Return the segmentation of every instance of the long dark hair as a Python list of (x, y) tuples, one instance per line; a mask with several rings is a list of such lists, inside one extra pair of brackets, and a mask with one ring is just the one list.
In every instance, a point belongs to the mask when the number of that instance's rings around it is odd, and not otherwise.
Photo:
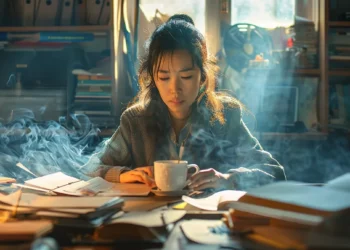
[(196, 101), (198, 102), (204, 97), (206, 97), (206, 105), (212, 112), (211, 122), (217, 120), (222, 124), (225, 124), (224, 109), (224, 102), (230, 104), (228, 106), (240, 108), (241, 104), (238, 100), (224, 93), (215, 91), (216, 85), (216, 76), (219, 68), (216, 65), (216, 61), (211, 58), (209, 54), (204, 36), (191, 23), (184, 20), (175, 19), (158, 26), (149, 39), (146, 44), (146, 54), (140, 65), (139, 72), (139, 80), (140, 90), (133, 104), (137, 105), (144, 108), (153, 98), (160, 98), (156, 87), (155, 86), (154, 74), (162, 58), (165, 54), (172, 53), (176, 50), (186, 50), (191, 54), (193, 63), (200, 69), (201, 75), (201, 90)]

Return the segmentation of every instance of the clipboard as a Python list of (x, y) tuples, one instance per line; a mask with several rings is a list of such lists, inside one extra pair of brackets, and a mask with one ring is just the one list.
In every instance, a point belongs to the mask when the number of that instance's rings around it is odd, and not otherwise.
[(104, 4), (102, 0), (97, 1), (91, 0), (90, 0), (86, 2), (86, 11), (87, 11), (86, 15), (86, 20), (87, 24), (92, 25), (97, 25), (99, 22), (99, 18), (101, 13), (102, 7)]
[(101, 12), (99, 19), (99, 24), (102, 25), (107, 25), (109, 24), (111, 9), (111, 0), (104, 0), (103, 6)]
[[(74, 5), (74, 0), (62, 0), (61, 2), (60, 19), (60, 25), (64, 26), (68, 26), (72, 24), (73, 11)], [(77, 0), (76, 2), (78, 2)]]
[(57, 20), (59, 12), (59, 5), (60, 1), (56, 0), (48, 0), (44, 1), (37, 1), (36, 5), (36, 9), (34, 21), (34, 25), (37, 26), (54, 26), (57, 24)]

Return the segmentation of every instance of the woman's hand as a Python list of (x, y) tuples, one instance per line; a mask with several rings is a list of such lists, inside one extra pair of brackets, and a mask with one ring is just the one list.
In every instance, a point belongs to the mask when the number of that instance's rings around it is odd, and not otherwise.
[(202, 170), (197, 173), (193, 175), (189, 178), (189, 184), (188, 186), (190, 190), (194, 190), (196, 191), (205, 189), (209, 188), (213, 188), (217, 190), (226, 189), (234, 189), (234, 184), (232, 178), (232, 174), (223, 174), (219, 172), (212, 168), (208, 169)]
[(130, 183), (139, 182), (144, 183), (149, 186), (152, 187), (156, 187), (153, 175), (153, 166), (146, 166), (144, 167), (139, 167), (129, 171), (125, 172), (120, 175), (120, 183)]

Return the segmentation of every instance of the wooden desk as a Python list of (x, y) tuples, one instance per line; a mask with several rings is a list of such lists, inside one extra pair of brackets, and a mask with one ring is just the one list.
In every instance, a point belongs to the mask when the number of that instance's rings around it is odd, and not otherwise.
[[(82, 241), (80, 245), (75, 248), (69, 243), (67, 238), (62, 238), (57, 241), (65, 246), (63, 250), (80, 250), (83, 246), (90, 250), (125, 249), (163, 249), (164, 242), (156, 242), (137, 240), (118, 240), (114, 242), (92, 241)], [(172, 209), (172, 206), (178, 202), (182, 202), (181, 197), (159, 197), (152, 194), (146, 197), (124, 197), (125, 203), (123, 210), (127, 212), (161, 210), (165, 210)], [(190, 206), (186, 208), (187, 213), (183, 218), (183, 220), (196, 218), (209, 219), (222, 219), (222, 212), (212, 211), (214, 212), (201, 211)], [(157, 228), (153, 230), (166, 239), (170, 233), (163, 228)], [(52, 235), (55, 237), (63, 232), (67, 233), (67, 228), (62, 227)], [(85, 233), (89, 233), (88, 229)]]

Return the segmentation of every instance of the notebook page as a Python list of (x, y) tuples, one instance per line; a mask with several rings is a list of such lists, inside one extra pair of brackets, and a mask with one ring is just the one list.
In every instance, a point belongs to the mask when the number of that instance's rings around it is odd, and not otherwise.
[(66, 185), (80, 181), (80, 180), (74, 177), (69, 176), (61, 172), (56, 172), (58, 173), (55, 173), (36, 178), (29, 180), (25, 181), (25, 184), (31, 186), (49, 190), (53, 191), (54, 190), (58, 188), (62, 187)]

